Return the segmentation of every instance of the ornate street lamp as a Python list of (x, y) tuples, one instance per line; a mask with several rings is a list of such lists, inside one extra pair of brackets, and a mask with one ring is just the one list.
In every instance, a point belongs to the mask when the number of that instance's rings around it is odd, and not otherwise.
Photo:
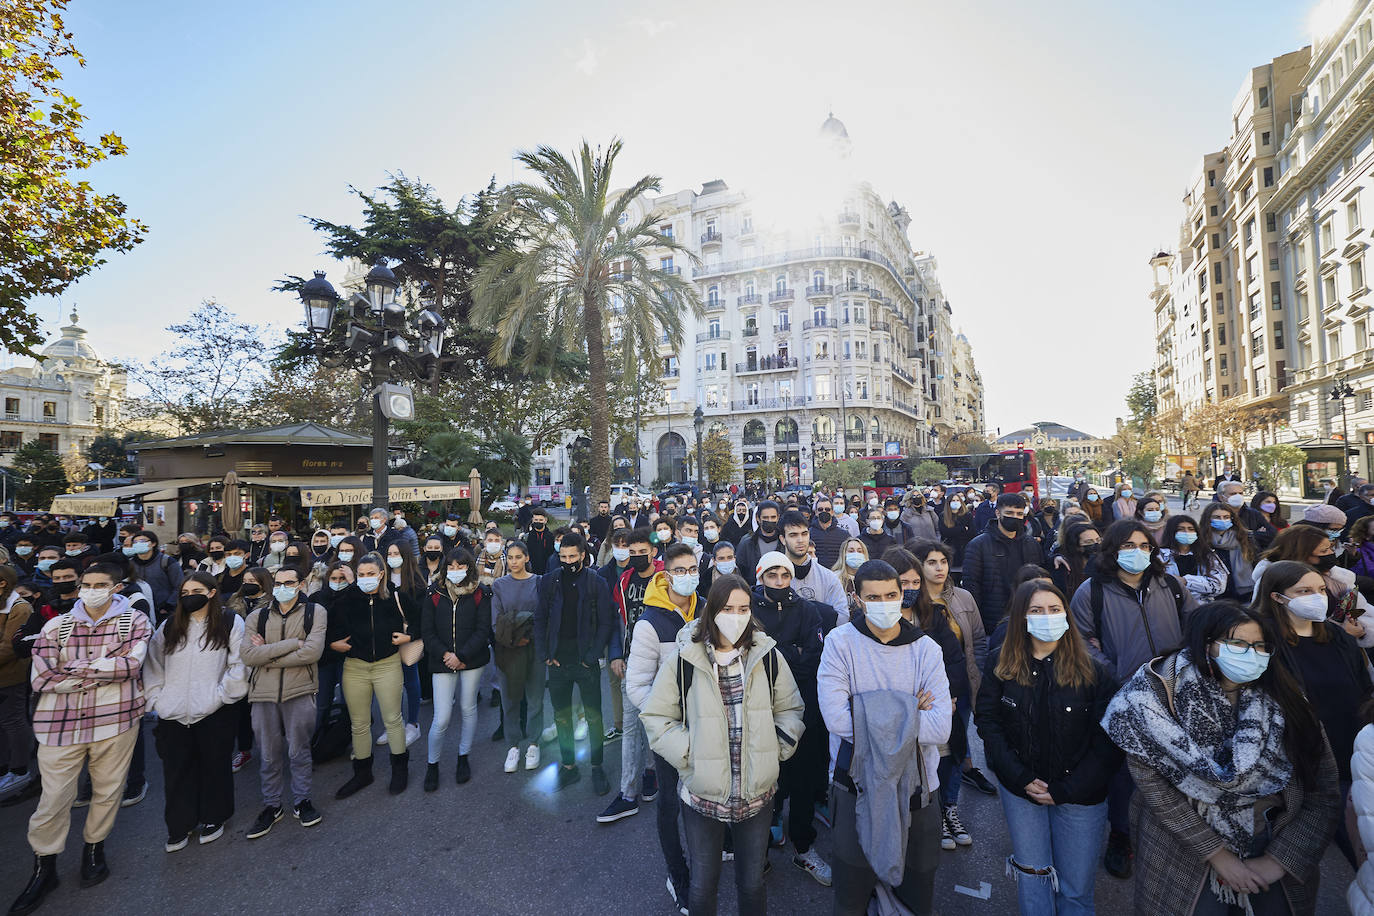
[(1343, 377), (1337, 377), (1333, 382), (1330, 392), (1330, 397), (1339, 404), (1342, 424), (1342, 439), (1341, 486), (1350, 490), (1349, 444), (1348, 427), (1346, 409), (1346, 400), (1355, 397), (1355, 391)]
[[(440, 361), (446, 323), (437, 310), (433, 294), (426, 283), (420, 290), (421, 311), (413, 319), (395, 296), (401, 283), (382, 260), (365, 275), (365, 293), (354, 293), (341, 311), (341, 298), (320, 270), (300, 288), (299, 295), (305, 311), (306, 347), (325, 368), (351, 367), (368, 378), (373, 411), (373, 507), (389, 507), (389, 485), (388, 420), (406, 420), (414, 417), (413, 393), (404, 382), (434, 379)], [(335, 321), (342, 310), (348, 322), (342, 333), (335, 333)]]
[(696, 437), (696, 484), (699, 491), (703, 488), (703, 432), (705, 424), (703, 408), (698, 404), (693, 415), (693, 421)]

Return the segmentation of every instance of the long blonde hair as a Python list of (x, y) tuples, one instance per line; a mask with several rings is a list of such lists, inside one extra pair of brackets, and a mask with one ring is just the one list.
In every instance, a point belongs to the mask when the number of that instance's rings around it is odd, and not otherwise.
[(866, 559), (870, 559), (867, 547), (861, 539), (854, 537), (849, 537), (843, 542), (838, 559), (832, 570), (838, 576), (845, 591), (846, 595), (852, 595), (854, 591), (853, 585), (854, 571), (849, 568), (845, 558), (851, 544), (857, 545), (857, 549), (864, 554)]

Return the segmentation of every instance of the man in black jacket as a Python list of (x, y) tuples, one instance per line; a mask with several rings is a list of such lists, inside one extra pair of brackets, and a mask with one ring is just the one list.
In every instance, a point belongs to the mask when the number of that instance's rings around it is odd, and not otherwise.
[(589, 520), (590, 540), (588, 545), (590, 554), (595, 556), (609, 533), (611, 524), (610, 504), (608, 500), (600, 500), (597, 504), (597, 510), (595, 515)]
[(604, 738), (602, 715), (600, 657), (608, 657), (614, 675), (624, 677), (623, 647), (615, 637), (619, 617), (603, 578), (586, 564), (585, 543), (580, 535), (571, 531), (562, 536), (556, 564), (540, 580), (534, 620), (535, 656), (547, 665), (549, 694), (552, 701), (562, 764), (558, 773), (558, 790), (580, 780), (575, 755), (572, 697), (574, 685), (578, 688), (588, 725), (593, 786), (597, 796), (608, 793), (611, 787), (602, 767)]
[(521, 500), (516, 512), (515, 521), (517, 533), (528, 530), (532, 521), (534, 508), (531, 497), (527, 496)]
[(755, 568), (760, 559), (769, 552), (783, 550), (779, 526), (780, 508), (778, 503), (772, 500), (764, 500), (758, 504), (757, 514), (758, 530), (744, 536), (737, 542), (736, 555), (739, 573), (752, 586), (756, 584)]
[(834, 518), (832, 501), (828, 497), (822, 496), (815, 503), (815, 513), (810, 525), (811, 541), (815, 548), (817, 560), (828, 569), (833, 568), (838, 561), (843, 544), (848, 537), (848, 533)]
[(1044, 555), (1039, 543), (1026, 533), (1025, 516), (1028, 509), (1025, 497), (1019, 493), (1005, 493), (996, 498), (995, 518), (984, 531), (973, 538), (965, 550), (961, 586), (972, 594), (977, 604), (987, 632), (993, 632), (1004, 615), (1016, 573), (1022, 565), (1043, 565)]
[(529, 549), (529, 563), (530, 571), (538, 575), (543, 575), (549, 567), (549, 561), (555, 554), (553, 534), (548, 530), (548, 518), (546, 510), (540, 507), (534, 509), (531, 518), (530, 528), (526, 536), (526, 543)]

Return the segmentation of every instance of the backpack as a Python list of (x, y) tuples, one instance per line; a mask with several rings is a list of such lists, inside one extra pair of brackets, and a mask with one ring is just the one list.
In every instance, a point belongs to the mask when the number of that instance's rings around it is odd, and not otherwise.
[(337, 701), (333, 701), (326, 712), (323, 723), (312, 737), (310, 743), (312, 760), (316, 764), (327, 762), (344, 754), (351, 747), (351, 722), (343, 704)]
[[(304, 631), (307, 637), (313, 628), (314, 613), (315, 605), (308, 601), (304, 603)], [(258, 635), (265, 640), (268, 614), (271, 606), (261, 609), (257, 626)]]
[[(1102, 634), (1102, 618), (1104, 603), (1104, 587), (1101, 581), (1094, 576), (1090, 581), (1090, 603), (1095, 634), (1100, 642)], [(1166, 573), (1163, 578), (1173, 597), (1175, 604), (1181, 631), (1183, 630), (1183, 611), (1185, 600), (1182, 586), (1174, 576)], [(1158, 657), (1160, 653), (1154, 644), (1153, 637), (1147, 625), (1146, 634), (1149, 641), (1152, 657)]]
[[(686, 713), (686, 697), (694, 678), (695, 667), (686, 663), (679, 654), (678, 660), (679, 674), (679, 704), (683, 725), (687, 726)], [(770, 706), (775, 703), (775, 687), (777, 672), (776, 648), (769, 650), (762, 663), (769, 678)]]
[[(60, 652), (64, 649), (66, 643), (74, 631), (76, 622), (70, 611), (62, 616), (57, 632), (57, 644)], [(117, 622), (117, 633), (121, 643), (129, 641), (132, 631), (132, 612), (125, 612), (120, 615)]]

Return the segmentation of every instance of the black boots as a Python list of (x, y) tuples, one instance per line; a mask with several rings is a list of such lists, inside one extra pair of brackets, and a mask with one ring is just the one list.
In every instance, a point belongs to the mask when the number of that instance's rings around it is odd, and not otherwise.
[(408, 770), (409, 752), (405, 751), (400, 754), (391, 754), (391, 779), (389, 787), (390, 794), (395, 795), (404, 792), (408, 784)]
[(423, 788), (424, 792), (432, 792), (437, 790), (439, 783), (439, 767), (437, 763), (428, 763)]
[(34, 871), (29, 883), (21, 894), (13, 903), (9, 911), (9, 916), (24, 916), (37, 910), (46, 898), (59, 884), (56, 868), (57, 855), (35, 855)]
[(353, 766), (353, 775), (336, 793), (335, 798), (341, 800), (347, 798), (358, 791), (372, 784), (374, 780), (372, 772), (372, 757), (359, 760), (355, 758), (352, 762)]
[(455, 774), (457, 783), (462, 784), (468, 782), (471, 778), (471, 771), (467, 755), (461, 755), (458, 757)]
[(104, 881), (109, 875), (109, 870), (105, 860), (103, 842), (84, 844), (81, 863), (80, 878), (81, 887), (86, 888), (92, 887)]

